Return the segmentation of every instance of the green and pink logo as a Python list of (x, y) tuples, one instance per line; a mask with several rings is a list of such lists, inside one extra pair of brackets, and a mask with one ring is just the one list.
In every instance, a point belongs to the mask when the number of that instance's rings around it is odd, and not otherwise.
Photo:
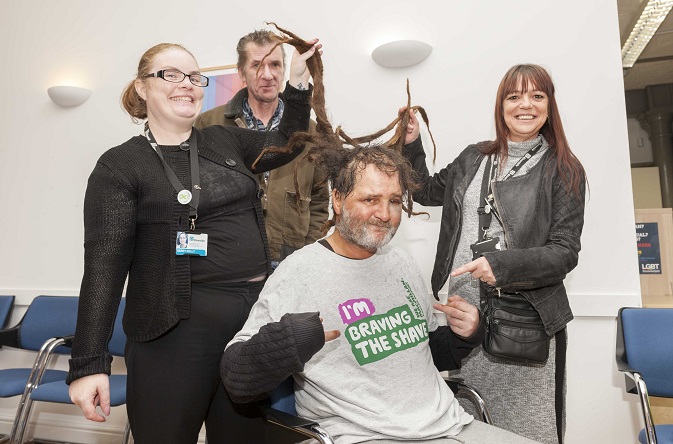
[(375, 314), (375, 309), (374, 304), (369, 299), (361, 298), (359, 299), (351, 299), (346, 301), (338, 306), (339, 313), (344, 324), (350, 324)]
[(358, 320), (353, 320), (355, 312), (348, 311), (349, 318), (342, 313), (342, 320), (345, 316), (350, 322), (344, 333), (350, 345), (353, 354), (360, 365), (364, 365), (381, 360), (393, 354), (416, 346), (428, 339), (428, 328), (426, 320), (415, 318), (409, 306), (404, 305), (379, 315), (365, 316), (362, 311), (358, 308)]

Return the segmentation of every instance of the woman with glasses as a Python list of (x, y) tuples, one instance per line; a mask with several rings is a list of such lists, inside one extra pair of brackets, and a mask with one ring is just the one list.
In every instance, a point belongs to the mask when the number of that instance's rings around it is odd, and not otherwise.
[[(200, 130), (191, 127), (200, 112), (207, 78), (200, 73), (195, 57), (181, 45), (161, 43), (147, 50), (140, 60), (136, 78), (129, 83), (122, 96), (122, 105), (136, 123), (146, 121), (143, 133), (102, 154), (89, 179), (84, 205), (85, 243), (85, 269), (80, 293), (79, 314), (68, 379), (71, 398), (83, 411), (86, 418), (101, 422), (110, 413), (108, 377), (112, 359), (106, 348), (127, 277), (124, 329), (127, 336), (126, 361), (128, 371), (127, 410), (135, 443), (195, 443), (204, 421), (209, 444), (263, 442), (263, 428), (255, 405), (232, 405), (219, 378), (219, 363), (225, 346), (242, 326), (269, 273), (269, 265), (259, 192), (252, 165), (265, 147), (285, 145), (292, 132), (308, 130), (311, 91), (306, 60), (322, 47), (315, 39), (313, 48), (301, 55), (295, 52), (285, 93), (286, 105), (279, 132), (261, 132), (233, 127), (214, 126)], [(299, 152), (265, 154), (256, 165), (255, 174), (280, 166), (298, 156)], [(189, 247), (180, 249), (175, 240), (178, 232), (186, 232)], [(103, 415), (95, 412), (100, 405)]]

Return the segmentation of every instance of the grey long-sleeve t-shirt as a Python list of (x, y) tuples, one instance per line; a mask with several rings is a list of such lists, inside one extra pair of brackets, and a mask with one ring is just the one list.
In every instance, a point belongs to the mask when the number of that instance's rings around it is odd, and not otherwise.
[[(430, 347), (430, 334), (441, 328), (444, 366), (455, 367), (481, 339), (482, 331), (467, 339), (456, 336), (446, 327), (440, 327), (433, 314), (430, 297), (417, 266), (401, 249), (385, 247), (368, 259), (353, 260), (338, 255), (316, 242), (292, 254), (271, 276), (243, 328), (226, 348), (222, 363), (222, 373), (225, 386), (234, 399), (250, 399), (272, 389), (290, 374), (294, 374), (296, 384), (296, 407), (300, 415), (317, 421), (342, 443), (352, 443), (370, 439), (428, 439), (457, 434), (472, 418), (458, 403), (437, 370)], [(339, 330), (342, 336), (324, 344), (324, 330)]]

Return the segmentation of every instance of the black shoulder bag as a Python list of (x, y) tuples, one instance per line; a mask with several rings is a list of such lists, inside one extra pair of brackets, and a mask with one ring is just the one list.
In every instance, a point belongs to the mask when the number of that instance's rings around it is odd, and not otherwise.
[[(486, 331), (483, 347), (486, 352), (497, 357), (515, 361), (538, 363), (544, 363), (548, 359), (550, 339), (546, 333), (539, 313), (525, 297), (519, 293), (507, 293), (480, 281), (480, 303), (486, 326)], [(478, 210), (481, 231), (476, 243), (472, 245), (473, 260), (489, 251), (478, 247), (485, 245), (493, 245), (491, 251), (500, 250), (498, 238), (489, 239), (487, 235), (491, 222), (493, 213), (497, 213), (494, 203), (494, 198), (490, 192), (491, 170), (491, 160), (489, 156), (484, 174), (481, 190), (480, 203)], [(504, 178), (511, 177), (531, 156), (524, 156)], [(539, 149), (540, 144), (527, 153), (534, 155)]]

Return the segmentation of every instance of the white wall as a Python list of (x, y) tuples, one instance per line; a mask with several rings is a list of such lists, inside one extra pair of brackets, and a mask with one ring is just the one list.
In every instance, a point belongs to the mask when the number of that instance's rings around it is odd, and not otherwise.
[[(620, 59), (617, 8), (615, 0), (519, 1), (515, 3), (483, 0), (458, 2), (381, 0), (325, 2), (272, 2), (264, 0), (248, 4), (210, 1), (192, 2), (164, 0), (93, 2), (87, 0), (1, 2), (0, 53), (4, 94), (0, 107), (0, 188), (4, 202), (0, 230), (11, 242), (0, 259), (0, 293), (17, 293), (24, 305), (36, 294), (77, 293), (82, 269), (82, 204), (87, 177), (101, 153), (140, 131), (119, 108), (119, 94), (132, 77), (143, 50), (163, 40), (182, 43), (194, 52), (202, 67), (235, 63), (235, 43), (240, 36), (273, 20), (304, 38), (319, 37), (324, 45), (326, 100), (333, 122), (353, 134), (370, 133), (387, 125), (406, 101), (405, 80), (410, 79), (413, 104), (426, 108), (438, 147), (437, 169), (445, 165), (468, 143), (493, 137), (493, 100), (500, 77), (514, 63), (531, 62), (546, 66), (554, 78), (568, 140), (587, 170), (591, 192), (587, 207), (580, 266), (566, 280), (577, 319), (569, 327), (570, 340), (568, 380), (568, 442), (629, 443), (639, 425), (633, 414), (633, 402), (622, 394), (624, 385), (614, 369), (614, 317), (619, 306), (639, 304), (640, 295), (634, 239), (627, 131)], [(414, 67), (389, 71), (375, 64), (368, 55), (377, 44), (396, 38), (422, 39), (435, 46), (428, 60)], [(410, 250), (430, 279), (441, 212), (431, 208), (431, 220), (405, 220), (395, 242)], [(46, 87), (70, 81), (95, 90), (88, 103), (74, 109), (57, 108), (46, 95)], [(44, 418), (66, 416), (69, 427), (85, 432), (85, 423), (65, 410), (45, 410)], [(13, 413), (13, 400), (0, 401), (0, 433)], [(119, 413), (108, 426), (121, 428), (124, 420)], [(15, 365), (21, 358), (3, 359), (1, 366)]]

